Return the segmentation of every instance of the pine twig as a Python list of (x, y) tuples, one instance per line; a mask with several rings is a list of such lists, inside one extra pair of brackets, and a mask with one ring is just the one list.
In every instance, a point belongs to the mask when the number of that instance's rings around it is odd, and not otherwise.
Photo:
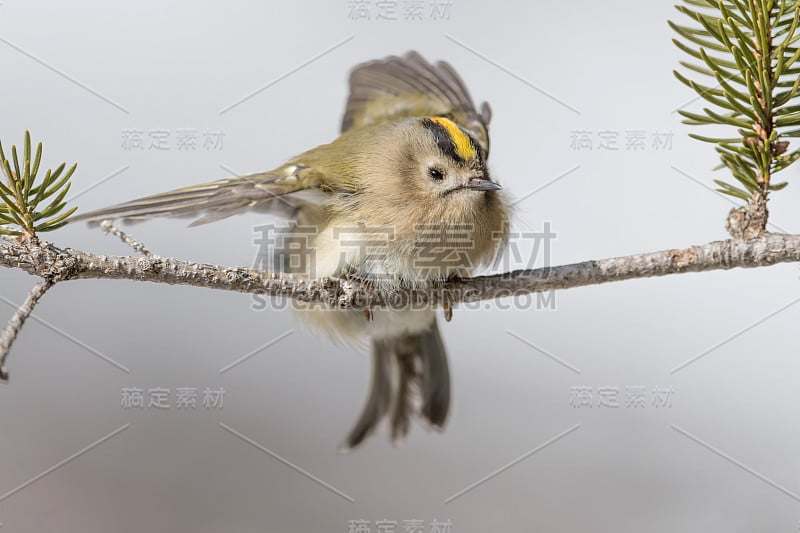
[(680, 61), (687, 73), (674, 72), (677, 79), (695, 91), (706, 104), (701, 113), (679, 110), (685, 124), (696, 126), (714, 126), (720, 133), (710, 136), (691, 133), (689, 137), (715, 145), (721, 160), (720, 168), (726, 168), (735, 183), (720, 179), (714, 180), (719, 192), (743, 200), (746, 204), (730, 211), (726, 228), (735, 239), (750, 239), (765, 232), (769, 214), (767, 204), (770, 193), (784, 188), (788, 182), (774, 183), (774, 176), (800, 159), (800, 150), (789, 150), (790, 143), (800, 135), (800, 70), (798, 46), (800, 39), (800, 0), (685, 0), (675, 8), (686, 17), (681, 23), (668, 22), (678, 37), (672, 41), (688, 55), (688, 61)]
[(100, 226), (106, 234), (111, 234), (118, 237), (123, 242), (132, 248), (136, 252), (141, 254), (150, 259), (158, 259), (158, 257), (150, 251), (140, 242), (136, 240), (131, 236), (113, 224), (112, 220), (102, 220)]
[(39, 281), (31, 290), (28, 294), (25, 300), (19, 307), (9, 321), (6, 327), (0, 335), (0, 380), (4, 381), (8, 381), (8, 373), (5, 362), (10, 351), (11, 346), (16, 339), (26, 320), (31, 314), (35, 306), (41, 298), (55, 283), (52, 279), (46, 278)]

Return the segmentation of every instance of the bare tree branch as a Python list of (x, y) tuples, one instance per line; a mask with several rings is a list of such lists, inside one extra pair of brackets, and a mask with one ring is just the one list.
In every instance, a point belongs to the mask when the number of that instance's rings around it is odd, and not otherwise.
[(0, 380), (4, 381), (8, 379), (8, 373), (5, 362), (11, 346), (16, 339), (26, 320), (30, 315), (41, 297), (54, 285), (54, 281), (46, 278), (38, 282), (31, 290), (25, 300), (20, 306), (9, 321), (6, 327), (0, 335)]
[(503, 274), (451, 280), (428, 290), (399, 290), (390, 294), (354, 279), (310, 279), (237, 267), (229, 267), (154, 257), (99, 256), (68, 248), (61, 249), (46, 243), (21, 243), (12, 239), (0, 238), (0, 266), (17, 268), (55, 282), (76, 279), (119, 279), (204, 287), (214, 289), (281, 296), (304, 302), (323, 302), (337, 307), (362, 309), (374, 307), (414, 304), (443, 304), (475, 301), (618, 281), (690, 272), (760, 267), (779, 263), (800, 261), (800, 235), (767, 234), (747, 241), (737, 240), (716, 241), (683, 249), (674, 249), (530, 270), (519, 270)]
[(229, 267), (157, 257), (122, 231), (109, 224), (103, 228), (118, 236), (135, 250), (144, 253), (147, 257), (100, 256), (35, 240), (21, 242), (12, 238), (0, 237), (0, 266), (19, 269), (42, 278), (17, 311), (0, 337), (0, 379), (8, 379), (4, 363), (11, 345), (39, 299), (56, 282), (78, 279), (119, 279), (201, 287), (289, 298), (303, 302), (320, 302), (335, 307), (367, 310), (374, 307), (404, 308), (408, 306), (441, 305), (448, 312), (452, 304), (484, 300), (633, 279), (682, 273), (768, 266), (778, 263), (800, 261), (800, 235), (768, 234), (749, 240), (726, 240), (688, 247), (606, 259), (464, 279), (453, 279), (429, 289), (402, 289), (388, 293), (356, 279), (310, 279), (237, 267)]
[(103, 220), (100, 224), (100, 226), (106, 234), (111, 234), (118, 237), (121, 241), (131, 247), (135, 251), (151, 259), (157, 259), (157, 256), (147, 249), (144, 244), (134, 239), (132, 236), (115, 226), (111, 220)]

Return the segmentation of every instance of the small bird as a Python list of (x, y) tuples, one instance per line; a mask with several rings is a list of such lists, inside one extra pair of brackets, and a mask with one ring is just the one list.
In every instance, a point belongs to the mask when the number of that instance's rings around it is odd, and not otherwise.
[[(158, 217), (198, 217), (190, 226), (213, 222), (250, 209), (289, 217), (298, 226), (314, 228), (308, 244), (316, 260), (302, 272), (306, 275), (355, 278), (388, 292), (406, 287), (427, 288), (456, 276), (465, 277), (493, 261), (507, 240), (510, 213), (502, 188), (488, 172), (490, 106), (485, 101), (478, 112), (460, 76), (447, 62), (430, 63), (413, 50), (402, 57), (394, 56), (357, 65), (349, 78), (350, 93), (338, 139), (304, 152), (273, 170), (207, 182), (149, 196), (77, 216), (72, 220), (139, 219)], [(336, 340), (371, 343), (373, 364), (370, 391), (360, 416), (343, 443), (343, 450), (356, 447), (387, 417), (393, 441), (408, 434), (412, 416), (419, 415), (433, 428), (442, 429), (449, 413), (451, 388), (447, 357), (433, 308), (382, 308), (365, 311), (296, 304), (297, 317)]]

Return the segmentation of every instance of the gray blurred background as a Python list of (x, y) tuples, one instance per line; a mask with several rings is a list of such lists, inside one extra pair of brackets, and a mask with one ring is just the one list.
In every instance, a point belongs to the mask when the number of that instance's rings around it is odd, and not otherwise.
[[(645, 279), (558, 292), (544, 300), (456, 312), (442, 332), (451, 357), (455, 405), (447, 430), (439, 435), (415, 426), (409, 439), (393, 447), (382, 430), (353, 454), (336, 454), (338, 445), (359, 412), (368, 382), (368, 355), (305, 332), (288, 311), (254, 310), (250, 295), (119, 281), (80, 281), (58, 284), (43, 300), (15, 345), (9, 361), (12, 381), (0, 386), (0, 519), (3, 531), (270, 531), (393, 531), (451, 531), (592, 531), (705, 532), (797, 531), (800, 521), (798, 337), (800, 270), (789, 263), (769, 268)], [(358, 62), (416, 49), (432, 60), (447, 59), (462, 74), (475, 99), (493, 104), (491, 169), (518, 201), (515, 230), (556, 232), (549, 260), (554, 265), (726, 239), (723, 222), (732, 203), (711, 190), (716, 157), (711, 147), (688, 139), (675, 108), (700, 109), (702, 104), (671, 75), (681, 56), (665, 21), (680, 17), (669, 2), (479, 2), (470, 0), (287, 2), (38, 2), (3, 0), (0, 4), (1, 140), (19, 145), (26, 129), (45, 144), (43, 165), (78, 161), (71, 195), (84, 210), (204, 180), (272, 168), (288, 157), (337, 136), (350, 68)], [(229, 265), (253, 265), (253, 227), (271, 220), (248, 214), (190, 230), (184, 221), (159, 220), (128, 228), (158, 255)], [(46, 236), (52, 242), (101, 254), (132, 254), (120, 241), (80, 223)], [(800, 226), (800, 181), (772, 197), (772, 222), (794, 234)], [(0, 270), (3, 323), (36, 280), (19, 271)], [(168, 389), (168, 408), (147, 407), (150, 389)], [(197, 391), (196, 407), (176, 405), (179, 388)], [(143, 389), (144, 408), (125, 408), (125, 394)], [(201, 405), (206, 389), (224, 392), (224, 405)], [(783, 176), (796, 183), (797, 167)]]

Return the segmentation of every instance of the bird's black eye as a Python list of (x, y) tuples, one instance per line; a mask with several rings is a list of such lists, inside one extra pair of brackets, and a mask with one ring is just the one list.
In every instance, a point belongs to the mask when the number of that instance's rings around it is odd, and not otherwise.
[(440, 170), (436, 168), (432, 167), (430, 168), (429, 169), (429, 173), (430, 177), (434, 180), (442, 180), (444, 177), (444, 173)]

